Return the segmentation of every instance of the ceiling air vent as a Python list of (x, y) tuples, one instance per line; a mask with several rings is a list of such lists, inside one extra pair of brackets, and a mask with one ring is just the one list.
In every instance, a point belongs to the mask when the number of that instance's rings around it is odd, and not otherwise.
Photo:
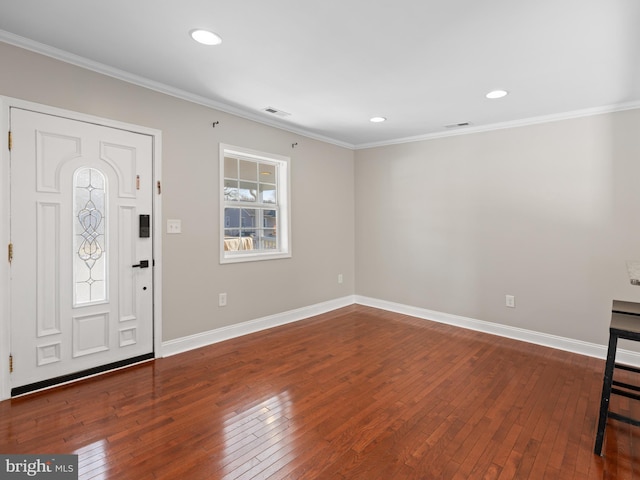
[(460, 123), (453, 124), (447, 125), (445, 125), (445, 128), (449, 129), (453, 128), (457, 128), (466, 127), (471, 125), (471, 122), (462, 122)]
[(286, 117), (292, 115), (289, 113), (285, 112), (281, 110), (276, 109), (272, 107), (267, 107), (263, 110), (266, 112), (280, 117)]

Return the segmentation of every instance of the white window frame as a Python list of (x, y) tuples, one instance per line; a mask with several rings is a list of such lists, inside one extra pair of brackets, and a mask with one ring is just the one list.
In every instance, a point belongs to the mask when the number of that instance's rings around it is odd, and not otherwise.
[[(220, 143), (219, 148), (219, 195), (220, 201), (219, 224), (219, 256), (221, 264), (245, 262), (287, 258), (291, 257), (291, 239), (290, 176), (290, 157), (258, 151), (236, 146)], [(224, 247), (225, 233), (225, 207), (239, 207), (238, 202), (226, 202), (224, 193), (225, 181), (225, 174), (224, 169), (226, 155), (248, 161), (269, 163), (277, 165), (277, 205), (278, 215), (276, 226), (276, 236), (278, 240), (278, 248), (271, 250), (255, 250), (225, 251)], [(249, 209), (254, 205), (246, 205)]]

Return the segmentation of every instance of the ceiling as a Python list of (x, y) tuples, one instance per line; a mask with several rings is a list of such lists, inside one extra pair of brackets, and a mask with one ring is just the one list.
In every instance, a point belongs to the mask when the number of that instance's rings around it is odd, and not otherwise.
[[(340, 145), (356, 148), (496, 127), (528, 120), (595, 110), (640, 107), (640, 2), (636, 0), (322, 0), (183, 0), (179, 2), (151, 0), (0, 0), (0, 39), (209, 106)], [(220, 46), (205, 46), (193, 42), (188, 33), (197, 27), (214, 31), (224, 39)], [(494, 101), (484, 97), (493, 89), (506, 89), (510, 95)], [(263, 111), (268, 107), (291, 114), (283, 117)], [(374, 115), (388, 118), (384, 123), (368, 122)], [(446, 127), (468, 122), (470, 126)]]

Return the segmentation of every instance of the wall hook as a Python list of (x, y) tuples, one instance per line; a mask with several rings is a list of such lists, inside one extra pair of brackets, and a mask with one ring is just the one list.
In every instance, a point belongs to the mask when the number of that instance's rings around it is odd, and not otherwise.
[(294, 143), (292, 143), (292, 148), (294, 148), (299, 144), (296, 142)]
[(215, 121), (214, 123), (213, 121), (212, 127), (215, 128), (217, 124), (218, 125), (220, 123), (219, 121)]

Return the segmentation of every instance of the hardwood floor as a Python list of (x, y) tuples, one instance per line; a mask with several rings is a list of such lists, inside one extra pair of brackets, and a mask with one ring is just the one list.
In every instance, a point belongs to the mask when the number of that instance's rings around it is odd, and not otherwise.
[[(640, 479), (640, 428), (609, 420), (605, 438), (604, 458), (593, 454), (604, 361), (355, 305), (300, 322), (125, 369), (66, 386), (0, 403), (0, 453), (78, 453), (81, 479), (430, 479)], [(616, 409), (640, 417), (636, 402), (614, 397)]]

